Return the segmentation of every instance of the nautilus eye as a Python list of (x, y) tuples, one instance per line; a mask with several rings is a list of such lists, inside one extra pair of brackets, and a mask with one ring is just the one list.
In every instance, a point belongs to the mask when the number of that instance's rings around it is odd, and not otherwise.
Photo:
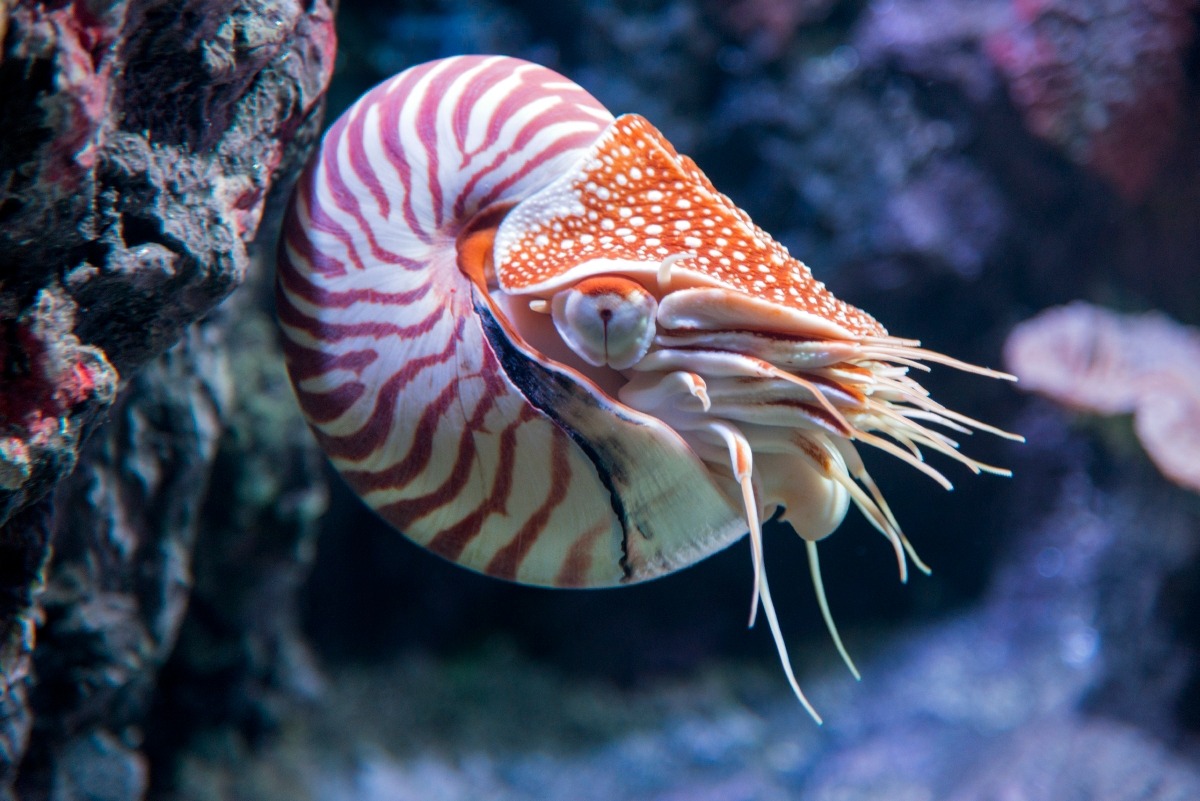
[(855, 505), (892, 547), (903, 579), (909, 558), (925, 570), (858, 454), (859, 445), (883, 450), (949, 487), (922, 451), (937, 451), (976, 472), (1007, 473), (962, 455), (950, 433), (1001, 432), (938, 404), (907, 372), (928, 362), (1007, 379), (889, 335), (875, 318), (835, 297), (641, 116), (614, 117), (584, 90), (554, 72), (514, 58), (470, 56), (435, 61), (408, 69), (369, 92), (335, 122), (299, 182), (285, 221), (279, 256), (278, 307), (290, 374), (300, 406), (323, 449), (351, 487), (393, 527), (435, 553), (487, 575), (557, 588), (613, 586), (646, 580), (686, 567), (749, 534), (754, 579), (751, 622), (761, 603), (789, 684), (816, 719), (795, 679), (767, 582), (761, 521), (778, 512), (806, 541), (812, 580), (828, 630), (852, 671), (825, 600), (815, 546)]
[(647, 353), (654, 338), (657, 301), (648, 291), (634, 281), (612, 277), (596, 277), (586, 279), (554, 296), (551, 302), (552, 320), (561, 337), (580, 357), (593, 366), (609, 366), (620, 371), (633, 366)]

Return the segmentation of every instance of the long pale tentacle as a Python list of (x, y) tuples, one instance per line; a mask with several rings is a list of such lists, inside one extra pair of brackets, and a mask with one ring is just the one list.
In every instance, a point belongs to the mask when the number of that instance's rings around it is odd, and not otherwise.
[(806, 539), (805, 543), (812, 581), (822, 616), (828, 631), (842, 659), (856, 680), (861, 680), (861, 675), (849, 655), (842, 641), (835, 624), (829, 607), (822, 580), (817, 551), (817, 542)]
[[(784, 672), (795, 695), (813, 719), (820, 725), (823, 721), (802, 691), (795, 676), (770, 592), (766, 571), (758, 504), (752, 481), (754, 467), (751, 447), (744, 435), (731, 425), (715, 422), (708, 429), (717, 435), (728, 445), (730, 466), (741, 488), (750, 540), (754, 578), (749, 626), (753, 627), (760, 602), (767, 620)], [(813, 573), (826, 621), (838, 647), (857, 678), (857, 672), (841, 644), (826, 604), (818, 573)]]
[(809, 701), (801, 689), (795, 676), (767, 584), (764, 577), (762, 588), (762, 604), (781, 662), (785, 675), (794, 694), (808, 713), (817, 724), (823, 724), (823, 719)]
[[(708, 424), (708, 429), (719, 436), (728, 448), (730, 469), (739, 486), (750, 540), (753, 571), (753, 583), (748, 626), (754, 625), (761, 595), (766, 582), (759, 505), (753, 485), (753, 451), (745, 437), (731, 425), (720, 421)], [(786, 652), (780, 655), (786, 660)]]

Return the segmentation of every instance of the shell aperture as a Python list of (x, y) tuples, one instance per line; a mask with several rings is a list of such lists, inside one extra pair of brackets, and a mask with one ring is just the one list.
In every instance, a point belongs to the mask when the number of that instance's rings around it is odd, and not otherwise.
[(278, 299), (290, 373), (300, 405), (324, 450), (352, 488), (393, 527), (435, 553), (488, 575), (546, 586), (610, 587), (672, 573), (750, 534), (754, 574), (751, 620), (761, 603), (790, 685), (815, 718), (792, 673), (767, 583), (760, 523), (778, 510), (808, 542), (813, 581), (829, 629), (844, 656), (818, 577), (815, 541), (833, 532), (853, 503), (893, 546), (903, 578), (908, 557), (923, 567), (855, 450), (859, 442), (892, 454), (948, 486), (946, 479), (922, 459), (921, 448), (942, 452), (976, 472), (1005, 473), (962, 455), (946, 432), (998, 431), (941, 406), (907, 372), (928, 361), (998, 377), (889, 335), (872, 316), (836, 298), (640, 116), (613, 117), (582, 89), (550, 70), (511, 58), (467, 56), (414, 66), (366, 94), (334, 124), (296, 188), (281, 243)]

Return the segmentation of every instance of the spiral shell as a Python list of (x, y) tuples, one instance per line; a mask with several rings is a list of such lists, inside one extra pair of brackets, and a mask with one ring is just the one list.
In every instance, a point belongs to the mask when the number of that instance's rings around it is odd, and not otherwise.
[(894, 546), (903, 576), (911, 549), (855, 451), (855, 441), (881, 448), (948, 483), (919, 457), (919, 445), (948, 454), (975, 470), (999, 471), (960, 455), (954, 442), (927, 422), (960, 431), (988, 427), (943, 408), (905, 373), (923, 359), (999, 377), (889, 336), (875, 318), (837, 299), (640, 116), (613, 116), (581, 88), (550, 70), (512, 58), (469, 56), (430, 62), (405, 71), (367, 93), (333, 125), (298, 185), (286, 219), (279, 257), (278, 310), (297, 399), (321, 446), (350, 486), (391, 525), (431, 551), (479, 572), (524, 583), (560, 587), (606, 587), (652, 578), (691, 564), (751, 532), (756, 610), (761, 599), (789, 679), (799, 697), (766, 584), (759, 522), (776, 509), (808, 541), (813, 577), (831, 633), (837, 638), (820, 587), (814, 542), (835, 529), (853, 502)]

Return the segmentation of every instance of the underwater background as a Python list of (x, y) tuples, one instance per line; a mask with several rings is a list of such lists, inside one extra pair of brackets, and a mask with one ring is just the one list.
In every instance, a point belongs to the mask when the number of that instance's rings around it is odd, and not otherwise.
[[(1200, 11), (1191, 0), (632, 0), (359, 2), (183, 2), (18, 3), (3, 12), (4, 170), (12, 170), (0, 198), (1, 312), (0, 466), (5, 695), (0, 706), (0, 798), (111, 801), (166, 799), (686, 801), (1031, 801), (1067, 799), (1183, 801), (1200, 798), (1200, 242)], [(641, 113), (838, 296), (870, 312), (893, 332), (965, 361), (1018, 373), (1018, 386), (936, 368), (921, 381), (941, 403), (1027, 438), (1025, 445), (979, 435), (963, 444), (974, 458), (1013, 469), (1013, 478), (973, 475), (938, 462), (956, 486), (950, 493), (894, 458), (864, 458), (932, 574), (898, 582), (892, 552), (855, 510), (820, 550), (828, 600), (863, 681), (845, 671), (819, 617), (799, 537), (768, 523), (764, 547), (799, 683), (826, 721), (818, 728), (790, 694), (765, 625), (746, 630), (752, 571), (745, 541), (687, 570), (629, 589), (569, 592), (516, 586), (473, 574), (424, 551), (379, 522), (325, 463), (294, 405), (272, 317), (274, 251), (287, 190), (322, 129), (368, 88), (411, 65), (464, 52), (516, 55), (564, 73), (613, 111)]]

